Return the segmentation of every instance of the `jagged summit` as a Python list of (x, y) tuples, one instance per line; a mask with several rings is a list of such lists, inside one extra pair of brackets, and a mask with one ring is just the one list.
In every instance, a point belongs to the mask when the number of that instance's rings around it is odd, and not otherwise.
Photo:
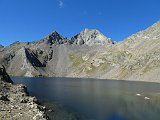
[(53, 44), (57, 45), (58, 44), (62, 44), (64, 39), (58, 32), (55, 31), (46, 36), (43, 40), (44, 41), (48, 44), (53, 45)]
[(91, 29), (85, 28), (85, 29), (75, 36), (70, 39), (75, 42), (73, 43), (76, 44), (81, 45), (85, 44), (90, 46), (95, 45), (111, 45), (115, 43), (109, 38), (108, 38), (105, 36), (99, 31), (95, 29)]
[(91, 32), (91, 31), (95, 33), (100, 33), (100, 31), (96, 29), (92, 29), (86, 28), (80, 32)]
[(56, 31), (52, 32), (48, 35), (48, 36), (56, 38), (63, 39), (62, 35), (61, 35)]
[(88, 29), (86, 28), (78, 34), (71, 38), (71, 39), (64, 37), (57, 32), (55, 31), (46, 36), (44, 39), (42, 39), (44, 42), (50, 45), (55, 45), (66, 44), (71, 45), (69, 44), (83, 45), (84, 45), (84, 44), (89, 46), (98, 45), (112, 45), (115, 43), (109, 38), (108, 38), (105, 36), (99, 31), (95, 29)]

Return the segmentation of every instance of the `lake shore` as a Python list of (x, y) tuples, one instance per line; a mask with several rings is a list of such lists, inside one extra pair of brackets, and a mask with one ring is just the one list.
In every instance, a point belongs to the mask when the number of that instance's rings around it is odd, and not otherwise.
[[(63, 76), (65, 77), (61, 76), (50, 77), (48, 76), (41, 76), (37, 77), (24, 77), (27, 78), (60, 78), (75, 79), (80, 79), (78, 80), (84, 79), (93, 80), (97, 79), (102, 80), (117, 81), (121, 81), (132, 82), (139, 82), (154, 83), (158, 83), (159, 85), (160, 81), (158, 80), (151, 79), (149, 82), (149, 80), (137, 79), (139, 80), (135, 79), (120, 79), (122, 80), (118, 79), (111, 79), (113, 78), (109, 79), (102, 78), (96, 77), (73, 77), (75, 76), (71, 77), (73, 76), (66, 76), (68, 77)], [(25, 76), (10, 76), (14, 78), (15, 77), (19, 77), (20, 78)]]
[(39, 104), (38, 100), (34, 97), (29, 96), (28, 91), (27, 93), (27, 88), (23, 85), (21, 84), (13, 85), (13, 83), (9, 76), (8, 75), (5, 70), (6, 69), (2, 67), (0, 70), (0, 119), (3, 120), (9, 120), (13, 119), (20, 120), (47, 120), (48, 118), (46, 114), (45, 115), (46, 108), (43, 106)]
[[(158, 112), (160, 108), (159, 104), (160, 96), (160, 84), (156, 83), (139, 82), (127, 81), (105, 80), (96, 79), (92, 79), (60, 78), (34, 78), (16, 77), (12, 80), (17, 84), (24, 84), (28, 89), (30, 95), (38, 97), (36, 98), (47, 107), (53, 108), (54, 112), (50, 114), (54, 119), (56, 114), (61, 115), (60, 118), (63, 115), (67, 118), (73, 117), (73, 115), (77, 115), (73, 118), (77, 118), (80, 120), (86, 120), (90, 119), (97, 120), (104, 120), (112, 118), (114, 114), (118, 116), (128, 120), (132, 120), (133, 118), (137, 118), (137, 120), (141, 120), (145, 112), (148, 119), (146, 120), (151, 120), (150, 117), (154, 118), (154, 120), (159, 120), (159, 114)], [(57, 110), (57, 105), (61, 108)], [(118, 114), (120, 110), (123, 114)], [(63, 120), (65, 119), (56, 119), (59, 120)], [(69, 116), (68, 114), (69, 111)]]

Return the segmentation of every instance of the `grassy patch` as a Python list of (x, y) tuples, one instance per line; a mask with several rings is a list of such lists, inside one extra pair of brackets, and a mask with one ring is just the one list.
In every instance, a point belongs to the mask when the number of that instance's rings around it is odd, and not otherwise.
[(73, 54), (69, 54), (69, 58), (72, 63), (73, 63), (72, 66), (75, 67), (79, 66), (80, 65), (84, 62), (82, 58), (82, 57), (72, 53)]
[(96, 71), (98, 68), (92, 65), (88, 67), (92, 68), (91, 69), (91, 70), (86, 69), (86, 73), (89, 74), (90, 74)]
[(125, 68), (122, 68), (119, 75), (118, 76), (119, 78), (123, 78), (127, 75), (129, 70)]
[(110, 64), (108, 63), (103, 63), (105, 64), (101, 64), (101, 71), (107, 70), (110, 66)]

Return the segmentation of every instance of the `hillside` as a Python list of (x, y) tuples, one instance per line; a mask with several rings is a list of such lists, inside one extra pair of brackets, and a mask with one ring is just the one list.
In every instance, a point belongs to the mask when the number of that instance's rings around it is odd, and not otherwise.
[[(155, 23), (155, 24), (143, 31), (141, 31), (129, 37), (121, 42), (110, 48), (106, 48), (105, 50), (99, 51), (93, 56), (91, 56), (88, 54), (85, 55), (90, 56), (85, 62), (74, 69), (72, 73), (78, 73), (76, 74), (80, 76), (78, 77), (83, 77), (87, 76), (92, 77), (107, 79), (127, 80), (148, 81), (154, 81), (159, 82), (160, 80), (160, 75), (158, 74), (160, 71), (159, 67), (160, 63), (160, 48), (160, 22)], [(82, 58), (85, 57), (85, 56), (81, 56)]]

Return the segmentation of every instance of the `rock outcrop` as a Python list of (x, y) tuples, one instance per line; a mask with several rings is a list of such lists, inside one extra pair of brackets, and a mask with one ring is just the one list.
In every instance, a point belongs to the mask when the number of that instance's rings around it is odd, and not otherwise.
[(2, 64), (2, 66), (0, 66), (0, 80), (10, 83), (14, 83), (13, 82), (7, 73), (5, 68)]
[(44, 112), (45, 110), (43, 106), (39, 105), (37, 99), (34, 97), (32, 97), (28, 96), (27, 90), (25, 86), (21, 85), (13, 85), (11, 80), (9, 76), (6, 72), (4, 67), (0, 67), (0, 119), (3, 120), (46, 120), (47, 118), (47, 117)]
[(43, 39), (43, 41), (50, 45), (55, 45), (68, 44), (72, 44), (72, 42), (68, 39), (63, 37), (58, 33), (56, 31), (51, 33)]

